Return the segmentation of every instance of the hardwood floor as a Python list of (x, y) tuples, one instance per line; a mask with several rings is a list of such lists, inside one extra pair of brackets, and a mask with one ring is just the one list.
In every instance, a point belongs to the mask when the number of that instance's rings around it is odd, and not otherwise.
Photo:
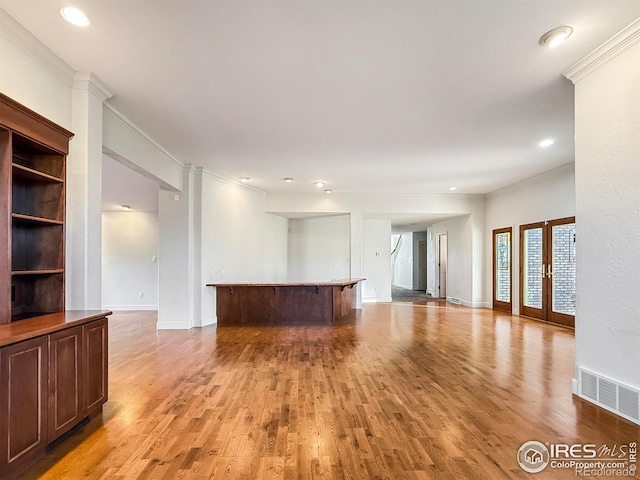
[(640, 440), (640, 428), (571, 395), (574, 354), (573, 331), (498, 312), (454, 306), (395, 304), (365, 304), (361, 312), (333, 326), (241, 327), (208, 327), (186, 331), (156, 331), (154, 312), (115, 313), (110, 319), (110, 396), (102, 417), (96, 418), (52, 451), (22, 478), (69, 479), (293, 479), (427, 479), (576, 478), (574, 471), (549, 469), (534, 475), (523, 472), (516, 461), (517, 449), (526, 441), (620, 445)]

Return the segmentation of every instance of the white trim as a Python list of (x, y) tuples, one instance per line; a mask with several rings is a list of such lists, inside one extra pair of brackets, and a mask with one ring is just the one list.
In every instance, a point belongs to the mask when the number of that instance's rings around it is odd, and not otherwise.
[(484, 301), (476, 302), (472, 302), (464, 300), (461, 300), (461, 301), (460, 305), (471, 308), (486, 308), (490, 309), (492, 308), (489, 302), (482, 302)]
[(392, 300), (391, 296), (387, 297), (363, 297), (362, 299), (362, 303), (388, 303), (392, 302)]
[(594, 50), (573, 66), (561, 74), (575, 84), (585, 77), (622, 53), (640, 40), (640, 18), (639, 18)]
[(201, 320), (201, 324), (200, 327), (204, 327), (217, 324), (217, 316), (213, 316), (213, 317), (206, 318)]
[(406, 289), (409, 290), (413, 290), (412, 285), (403, 284), (397, 283), (392, 284), (392, 286), (393, 286)]
[(74, 76), (73, 85), (72, 89), (87, 90), (98, 98), (103, 102), (114, 95), (97, 76), (89, 72), (76, 72)]
[(159, 306), (155, 305), (102, 305), (102, 309), (114, 311), (157, 311)]
[(189, 330), (191, 327), (188, 323), (184, 322), (164, 322), (162, 323), (158, 322), (157, 325), (157, 330)]
[(575, 170), (575, 161), (541, 173), (506, 186), (490, 192), (486, 194), (487, 198), (507, 192), (516, 191), (521, 190), (523, 186), (536, 183), (546, 177), (556, 175), (564, 171)]
[(572, 379), (572, 393), (575, 395), (579, 395), (579, 382), (576, 378)]
[(266, 197), (267, 193), (266, 192), (250, 186), (239, 181), (235, 181), (219, 175), (211, 171), (206, 168), (203, 168), (203, 175), (211, 178), (224, 184), (231, 185), (242, 188), (253, 193), (257, 193)]
[(147, 134), (138, 127), (127, 117), (121, 112), (109, 101), (105, 101), (104, 104), (103, 112), (128, 127), (135, 136), (151, 147), (159, 152), (169, 161), (182, 168), (185, 164), (154, 140)]
[(61, 81), (66, 85), (72, 87), (75, 70), (65, 62), (32, 34), (4, 11), (0, 8), (0, 34), (23, 51), (27, 53), (39, 63), (50, 71)]

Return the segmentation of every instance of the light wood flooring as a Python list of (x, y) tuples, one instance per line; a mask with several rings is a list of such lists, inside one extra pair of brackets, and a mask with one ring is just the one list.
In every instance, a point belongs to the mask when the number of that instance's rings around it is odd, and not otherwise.
[(551, 479), (576, 478), (573, 470), (548, 470), (534, 475), (523, 472), (516, 462), (516, 454), (523, 441), (611, 444), (640, 442), (640, 428), (571, 395), (575, 340), (573, 331), (489, 310), (439, 305), (365, 304), (361, 312), (330, 327), (208, 327), (186, 331), (155, 331), (155, 312), (114, 313), (110, 321), (110, 396), (103, 413), (50, 452), (22, 478), (65, 479), (487, 479)]

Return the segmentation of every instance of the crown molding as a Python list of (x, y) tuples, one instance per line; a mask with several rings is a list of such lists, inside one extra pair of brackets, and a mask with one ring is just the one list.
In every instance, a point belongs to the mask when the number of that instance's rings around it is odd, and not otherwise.
[(103, 102), (108, 99), (114, 96), (114, 95), (106, 86), (95, 74), (88, 72), (77, 72), (74, 74), (73, 85), (73, 89), (82, 90), (87, 90)]
[(50, 71), (61, 81), (70, 88), (73, 84), (75, 71), (71, 67), (14, 19), (5, 12), (4, 10), (0, 9), (0, 34), (23, 51), (28, 54), (40, 64)]
[(245, 184), (239, 181), (235, 181), (219, 175), (204, 167), (202, 170), (203, 177), (204, 176), (211, 178), (223, 184), (230, 185), (246, 190), (250, 192), (259, 194), (265, 196), (268, 194), (263, 191)]
[(564, 76), (575, 84), (585, 77), (622, 53), (640, 40), (640, 17), (624, 29), (601, 45), (563, 73)]
[(139, 128), (113, 105), (108, 101), (103, 102), (103, 113), (111, 116), (118, 121), (122, 123), (138, 138), (145, 143), (147, 143), (151, 148), (160, 152), (165, 158), (181, 168), (185, 166), (185, 164), (167, 150)]

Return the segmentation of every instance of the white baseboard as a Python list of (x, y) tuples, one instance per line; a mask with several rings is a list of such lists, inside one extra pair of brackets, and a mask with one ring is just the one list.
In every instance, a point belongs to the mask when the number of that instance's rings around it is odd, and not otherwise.
[(206, 318), (201, 320), (201, 325), (199, 326), (203, 327), (211, 325), (217, 324), (217, 316), (213, 316), (213, 317)]
[(114, 311), (157, 311), (159, 306), (155, 305), (102, 305), (102, 309)]
[(157, 325), (157, 330), (187, 330), (191, 328), (188, 323), (180, 322), (164, 322), (162, 323), (158, 322)]
[(487, 302), (473, 302), (465, 301), (463, 300), (461, 304), (468, 307), (473, 308), (491, 308), (490, 304)]
[(392, 286), (408, 289), (409, 290), (413, 290), (413, 286), (411, 285), (409, 285), (396, 283)]
[(363, 297), (362, 299), (362, 303), (377, 303), (379, 302), (384, 303), (388, 303), (392, 301), (391, 296), (387, 297)]

